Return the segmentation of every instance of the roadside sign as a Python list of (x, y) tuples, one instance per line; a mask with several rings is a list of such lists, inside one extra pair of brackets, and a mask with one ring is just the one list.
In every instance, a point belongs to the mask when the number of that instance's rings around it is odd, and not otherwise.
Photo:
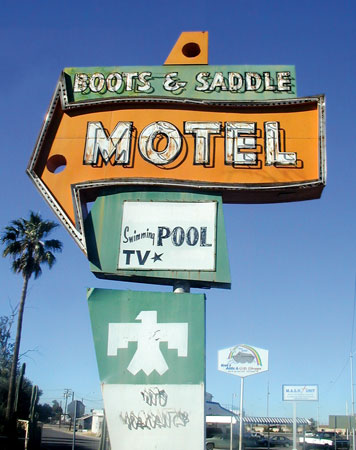
[(318, 385), (282, 385), (282, 397), (283, 401), (293, 401), (293, 448), (297, 450), (297, 401), (318, 401)]
[[(244, 378), (248, 376), (263, 372), (268, 370), (268, 350), (267, 350), (243, 344), (218, 351), (218, 370), (240, 377), (240, 409), (239, 432), (239, 450), (242, 450), (243, 434), (243, 409), (244, 387)], [(232, 448), (232, 441), (230, 441), (230, 448)]]
[(145, 66), (128, 66), (73, 68), (64, 68), (62, 81), (66, 94), (65, 102), (72, 105), (93, 101), (114, 100), (118, 101), (126, 99), (142, 98), (151, 99), (164, 98), (171, 101), (178, 98), (197, 99), (208, 101), (231, 101), (242, 100), (249, 101), (287, 99), (297, 97), (295, 67), (291, 65), (231, 65), (219, 66), (195, 65)]
[[(94, 201), (103, 189), (140, 186), (144, 190), (153, 189), (206, 191), (221, 196), (226, 203), (258, 203), (306, 200), (320, 197), (326, 178), (325, 137), (325, 100), (323, 96), (297, 98), (295, 66), (209, 66), (207, 59), (207, 33), (183, 33), (164, 66), (65, 68), (61, 75), (26, 172), (83, 251), (87, 251), (83, 228), (83, 222), (90, 202)], [(195, 57), (193, 47), (200, 49)]]
[(344, 415), (329, 415), (329, 427), (333, 429), (337, 429), (338, 428), (350, 430), (354, 429), (356, 426), (356, 419), (354, 416)]
[(78, 400), (75, 400), (70, 403), (69, 404), (67, 408), (68, 413), (71, 417), (73, 419), (75, 412), (76, 414), (76, 418), (79, 418), (83, 416), (85, 411), (85, 406), (82, 402)]
[(159, 202), (125, 201), (123, 207), (118, 268), (123, 269), (150, 270), (188, 270), (211, 271), (215, 270), (216, 237), (216, 224), (217, 206), (216, 202)]
[(85, 234), (91, 271), (98, 277), (148, 283), (172, 284), (172, 279), (186, 281), (192, 286), (229, 288), (231, 283), (222, 204), (221, 197), (185, 192), (147, 192), (126, 190), (108, 195), (104, 191), (95, 201), (85, 222)]
[[(323, 95), (297, 99), (295, 66), (208, 66), (208, 34), (200, 33), (182, 33), (163, 66), (65, 68), (61, 75), (27, 169), (28, 174), (40, 192), (89, 260), (92, 272), (99, 278), (182, 286), (231, 288), (222, 203), (257, 203), (297, 201), (319, 198), (326, 183), (325, 132), (325, 100)], [(204, 449), (205, 411), (205, 295), (88, 289), (88, 302), (111, 445), (114, 450), (180, 450), (184, 441), (193, 449)], [(219, 350), (219, 370), (241, 377), (239, 450), (242, 450), (243, 388), (244, 377), (268, 370), (268, 350), (245, 345)]]
[(285, 401), (318, 401), (318, 385), (282, 385), (282, 399)]
[(179, 450), (182, 446), (182, 442), (188, 442), (191, 448), (204, 448), (204, 439), (205, 417), (204, 413), (205, 391), (205, 296), (196, 294), (182, 294), (91, 289), (88, 293), (88, 300), (99, 371), (111, 445), (122, 450), (141, 450), (143, 445), (148, 450)]
[(223, 349), (218, 352), (218, 370), (237, 376), (244, 377), (258, 373), (260, 373), (268, 370), (268, 350), (263, 349), (246, 345), (239, 345), (229, 348)]

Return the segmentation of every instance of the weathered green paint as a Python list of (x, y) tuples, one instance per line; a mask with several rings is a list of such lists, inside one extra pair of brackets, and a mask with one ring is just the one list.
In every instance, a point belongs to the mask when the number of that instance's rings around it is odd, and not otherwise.
[[(100, 379), (102, 383), (113, 384), (198, 384), (205, 382), (205, 295), (197, 294), (182, 294), (126, 291), (97, 289), (88, 289), (88, 301)], [(164, 374), (160, 376), (155, 370), (148, 376), (141, 370), (135, 375), (131, 374), (127, 369), (137, 349), (137, 342), (128, 342), (128, 349), (119, 349), (117, 356), (108, 356), (108, 323), (140, 323), (134, 320), (141, 311), (157, 311), (157, 323), (188, 323), (188, 352), (186, 357), (178, 357), (175, 349), (168, 349), (165, 342), (160, 342), (160, 348), (169, 368)]]
[[(99, 278), (112, 279), (159, 284), (172, 284), (176, 280), (188, 281), (193, 286), (230, 288), (231, 284), (230, 272), (223, 212), (223, 207), (221, 197), (207, 194), (199, 194), (187, 192), (173, 192), (146, 191), (142, 192), (127, 188), (124, 193), (122, 187), (118, 193), (119, 188), (114, 188), (110, 190), (103, 190), (96, 200), (85, 222), (85, 234), (91, 271)], [(216, 271), (177, 271), (153, 270), (145, 271), (117, 269), (122, 221), (122, 208), (123, 202), (129, 200), (152, 201), (217, 201), (217, 218)]]
[(351, 429), (356, 427), (356, 417), (343, 415), (329, 415), (329, 427), (333, 429), (342, 428), (351, 430)]
[[(237, 101), (246, 100), (251, 101), (292, 98), (297, 97), (295, 66), (289, 65), (227, 65), (223, 66), (203, 65), (178, 65), (176, 66), (123, 66), (105, 67), (67, 68), (63, 70), (65, 84), (69, 103), (75, 103), (93, 100), (101, 100), (133, 98), (191, 99), (211, 101)], [(257, 90), (246, 90), (245, 76), (249, 73), (258, 73), (262, 78), (261, 87)], [(288, 91), (278, 90), (277, 83), (277, 73), (290, 72), (290, 87)], [(114, 92), (108, 90), (107, 76), (118, 73), (122, 79), (121, 86)], [(236, 73), (241, 75), (243, 81), (240, 89), (232, 90), (233, 83), (229, 84), (229, 73)], [(75, 80), (76, 74), (83, 74), (88, 77), (87, 82), (82, 84), (84, 91), (75, 93)], [(93, 92), (90, 88), (90, 79), (93, 74), (100, 74), (104, 82), (102, 88), (98, 77), (93, 85), (95, 90), (101, 87), (100, 92)], [(126, 73), (135, 74), (150, 73), (141, 82), (136, 75), (131, 79), (129, 89), (125, 81)], [(223, 89), (212, 82), (216, 73), (222, 74), (225, 86)], [(196, 90), (205, 86), (199, 81), (199, 73), (209, 73), (204, 78), (210, 87), (204, 91)], [(164, 87), (165, 83), (172, 86), (176, 83), (177, 89), (173, 90), (168, 90)], [(266, 84), (265, 72), (269, 74), (270, 81)], [(116, 78), (110, 81), (115, 86)]]

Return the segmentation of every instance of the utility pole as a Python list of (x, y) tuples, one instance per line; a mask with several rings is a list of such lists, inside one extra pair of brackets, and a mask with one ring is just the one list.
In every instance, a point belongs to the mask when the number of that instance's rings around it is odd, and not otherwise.
[(354, 422), (355, 418), (354, 401), (354, 393), (353, 374), (353, 354), (351, 351), (350, 356), (350, 365), (351, 385), (351, 397), (352, 417), (352, 450), (355, 450), (355, 429)]
[(68, 397), (69, 397), (74, 394), (71, 389), (67, 388), (64, 389), (65, 406), (64, 415), (68, 414), (67, 413), (67, 407)]
[[(267, 388), (267, 419), (268, 421), (269, 415), (269, 398), (270, 394), (269, 387), (269, 381), (268, 379)], [(270, 449), (270, 429), (269, 422), (267, 426), (268, 428), (267, 434), (268, 444), (268, 449)]]

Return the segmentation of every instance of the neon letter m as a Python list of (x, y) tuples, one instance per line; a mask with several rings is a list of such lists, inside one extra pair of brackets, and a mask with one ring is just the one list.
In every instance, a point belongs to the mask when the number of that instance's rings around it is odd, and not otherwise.
[(101, 122), (88, 122), (87, 127), (86, 141), (84, 153), (84, 164), (89, 165), (98, 164), (99, 152), (105, 164), (107, 164), (114, 153), (115, 155), (114, 165), (119, 165), (128, 164), (130, 159), (131, 134), (132, 126), (132, 122), (118, 122), (116, 126), (108, 138)]

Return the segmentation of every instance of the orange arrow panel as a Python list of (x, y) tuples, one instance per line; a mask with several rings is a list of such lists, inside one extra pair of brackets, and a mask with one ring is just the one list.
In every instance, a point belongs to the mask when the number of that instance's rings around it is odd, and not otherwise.
[[(63, 110), (59, 100), (53, 110), (51, 120), (46, 123), (29, 166), (29, 173), (59, 215), (63, 215), (73, 229), (78, 230), (81, 215), (78, 189), (85, 193), (84, 185), (95, 196), (95, 189), (109, 185), (177, 187), (219, 192), (227, 202), (246, 202), (285, 201), (314, 198), (320, 195), (324, 180), (322, 117), (323, 97), (283, 102), (266, 102), (258, 104), (207, 105), (132, 102), (96, 105), (90, 108), (84, 107)], [(119, 159), (118, 152), (126, 138), (125, 159)], [(88, 148), (96, 154), (96, 159), (89, 159), (88, 154)], [(271, 145), (275, 154), (270, 161)], [(291, 155), (291, 161), (286, 160), (286, 155)], [(283, 158), (279, 164), (277, 156)]]

